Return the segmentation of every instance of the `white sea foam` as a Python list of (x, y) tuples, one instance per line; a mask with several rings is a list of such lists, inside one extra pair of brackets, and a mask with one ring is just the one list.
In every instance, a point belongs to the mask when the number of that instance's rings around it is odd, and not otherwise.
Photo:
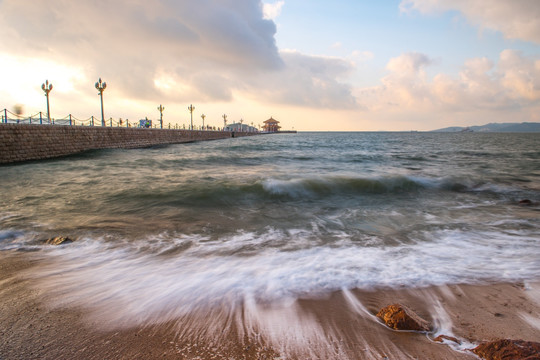
[(29, 235), (29, 234), (22, 231), (14, 230), (0, 230), (0, 250), (19, 249), (21, 245), (25, 243)]
[(182, 246), (189, 240), (193, 245), (179, 254), (168, 256), (128, 245), (108, 248), (99, 240), (86, 240), (46, 252), (51, 264), (29, 274), (37, 280), (37, 285), (51, 295), (62, 294), (63, 302), (89, 306), (109, 319), (118, 323), (162, 322), (195, 311), (218, 305), (228, 304), (232, 306), (243, 304), (249, 299), (266, 303), (279, 302), (341, 289), (409, 286), (416, 287), (488, 280), (512, 280), (532, 278), (540, 273), (540, 244), (534, 239), (510, 234), (492, 233), (466, 233), (458, 231), (442, 231), (431, 234), (435, 239), (428, 243), (421, 242), (391, 247), (363, 247), (342, 241), (339, 246), (297, 246), (281, 249), (266, 246), (273, 236), (285, 236), (282, 232), (269, 231), (260, 237), (250, 233), (240, 233), (227, 239), (212, 241), (199, 236), (190, 239), (186, 236), (175, 238), (175, 243)]
[[(305, 179), (296, 178), (296, 179), (285, 180), (275, 179), (268, 179), (263, 182), (263, 189), (269, 193), (275, 195), (287, 195), (296, 198), (304, 197), (313, 195), (313, 192), (308, 189), (305, 185)], [(324, 181), (321, 178), (320, 181)]]

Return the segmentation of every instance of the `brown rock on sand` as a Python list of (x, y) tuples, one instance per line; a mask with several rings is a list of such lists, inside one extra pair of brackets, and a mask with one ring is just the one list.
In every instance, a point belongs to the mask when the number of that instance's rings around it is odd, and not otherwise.
[(458, 344), (461, 344), (461, 341), (454, 337), (445, 335), (440, 335), (433, 339), (435, 342), (439, 342), (441, 343), (445, 341), (443, 340), (451, 341)]
[(540, 343), (528, 341), (518, 340), (501, 339), (483, 343), (472, 349), (472, 352), (484, 359), (489, 360), (540, 360)]
[(409, 330), (425, 332), (430, 331), (430, 327), (428, 322), (406, 307), (400, 304), (394, 304), (383, 308), (375, 315), (382, 320), (387, 326), (396, 330)]

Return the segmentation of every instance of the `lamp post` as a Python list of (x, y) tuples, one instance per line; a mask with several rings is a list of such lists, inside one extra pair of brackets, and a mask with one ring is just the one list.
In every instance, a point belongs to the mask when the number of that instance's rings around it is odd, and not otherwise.
[(95, 87), (99, 92), (99, 93), (101, 100), (101, 108), (102, 122), (102, 126), (105, 126), (104, 116), (103, 103), (103, 91), (104, 91), (106, 87), (106, 83), (104, 81), (103, 83), (100, 77), (98, 81), (98, 82), (95, 83)]
[(225, 129), (227, 121), (227, 116), (228, 115), (224, 114), (222, 116), (224, 120), (224, 125), (223, 129), (225, 132)]
[(193, 112), (195, 109), (195, 107), (191, 104), (188, 108), (189, 112), (190, 110), (191, 118), (191, 130), (193, 130)]
[(45, 93), (45, 95), (47, 99), (47, 117), (50, 123), (50, 115), (49, 96), (49, 92), (52, 90), (53, 86), (51, 82), (50, 85), (47, 79), (46, 81), (43, 85), (42, 83), (42, 89)]
[(241, 123), (240, 130), (242, 133), (243, 131), (243, 119), (240, 119), (240, 125)]
[(157, 108), (160, 113), (160, 126), (162, 130), (163, 128), (163, 121), (162, 116), (163, 118), (163, 112), (165, 108), (160, 104), (158, 108)]
[(202, 121), (203, 130), (205, 130), (204, 127), (204, 122), (206, 115), (204, 114), (201, 115)]

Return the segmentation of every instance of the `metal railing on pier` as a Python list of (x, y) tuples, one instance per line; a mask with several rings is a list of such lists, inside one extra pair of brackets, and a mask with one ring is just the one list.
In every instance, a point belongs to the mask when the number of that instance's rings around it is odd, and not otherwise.
[(106, 119), (102, 125), (101, 117), (92, 116), (83, 120), (70, 114), (62, 118), (48, 118), (47, 113), (39, 112), (28, 116), (14, 113), (4, 108), (1, 112), (1, 119), (0, 123), (5, 124), (24, 124), (47, 125), (82, 126), (95, 126), (137, 128), (146, 128), (187, 130), (202, 131), (230, 131), (222, 128), (209, 126), (195, 126), (191, 129), (183, 123), (183, 125), (167, 123), (162, 126), (159, 120), (154, 122), (150, 121), (143, 125), (141, 124), (141, 120), (133, 121), (120, 118), (116, 119), (112, 118)]

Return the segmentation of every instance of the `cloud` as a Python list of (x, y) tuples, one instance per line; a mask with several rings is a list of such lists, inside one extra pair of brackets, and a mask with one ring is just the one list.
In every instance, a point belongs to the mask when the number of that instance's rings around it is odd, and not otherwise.
[(388, 70), (397, 75), (403, 76), (407, 76), (416, 74), (419, 72), (425, 67), (429, 65), (433, 62), (427, 55), (415, 52), (411, 52), (392, 59), (388, 62), (387, 67)]
[[(76, 67), (81, 72), (77, 78), (91, 79), (87, 82), (72, 83), (72, 92), (94, 94), (92, 84), (100, 77), (108, 84), (108, 97), (145, 101), (174, 102), (231, 102), (238, 95), (261, 101), (302, 106), (329, 107), (337, 106), (352, 107), (355, 101), (351, 94), (351, 87), (344, 80), (354, 68), (349, 61), (337, 58), (304, 55), (297, 52), (279, 51), (275, 43), (276, 26), (270, 18), (277, 15), (285, 2), (281, 1), (263, 5), (259, 0), (127, 0), (82, 2), (63, 0), (36, 1), (26, 0), (2, 0), (0, 4), (0, 38), (5, 55), (44, 59), (67, 68)], [(48, 78), (52, 81), (57, 81), (42, 68), (43, 73), (36, 81)]]
[(281, 13), (282, 8), (285, 2), (283, 1), (277, 1), (274, 3), (264, 3), (263, 6), (263, 10), (264, 18), (267, 19), (275, 20)]
[(381, 85), (365, 89), (360, 89), (356, 91), (356, 95), (364, 108), (374, 111), (385, 111), (395, 109), (401, 109), (405, 107), (417, 107), (429, 97), (428, 83), (424, 68), (434, 62), (427, 55), (413, 52), (404, 54), (389, 60), (386, 67), (389, 73), (380, 80)]
[(402, 12), (409, 13), (415, 10), (425, 14), (432, 13), (438, 13), (453, 10), (461, 12), (471, 23), (482, 28), (486, 28), (502, 32), (506, 38), (517, 39), (540, 43), (540, 6), (540, 2), (536, 0), (491, 0), (487, 2), (483, 0), (403, 0), (400, 4), (400, 8)]
[(341, 58), (321, 56), (306, 55), (294, 50), (284, 50), (280, 52), (285, 65), (281, 70), (271, 73), (262, 74), (251, 82), (252, 91), (261, 95), (270, 102), (311, 107), (320, 108), (352, 108), (356, 107), (356, 101), (352, 94), (352, 86), (340, 80), (348, 78), (355, 69), (354, 64)]
[(399, 111), (412, 110), (422, 112), (443, 112), (510, 111), (517, 108), (537, 107), (540, 99), (540, 59), (536, 57), (528, 57), (515, 50), (505, 50), (501, 54), (496, 64), (484, 57), (469, 59), (464, 64), (458, 76), (454, 77), (444, 74), (438, 74), (432, 77), (427, 76), (425, 68), (434, 62), (427, 55), (418, 53), (407, 53), (390, 60), (387, 65), (388, 74), (381, 79), (381, 84), (372, 88), (356, 89), (354, 92), (364, 107), (372, 111)]
[(528, 58), (523, 56), (521, 52), (513, 50), (504, 50), (500, 56), (499, 69), (501, 73), (501, 83), (510, 97), (518, 101), (527, 102), (532, 101), (532, 102), (540, 100), (540, 59)]
[[(205, 94), (205, 98), (224, 99), (230, 98), (230, 87), (242, 80), (238, 78), (239, 72), (248, 77), (250, 73), (276, 70), (283, 66), (274, 38), (276, 27), (272, 21), (264, 19), (260, 2), (255, 0), (208, 0), (186, 1), (160, 0), (129, 0), (81, 2), (61, 0), (40, 1), (20, 0), (3, 0), (0, 4), (0, 20), (4, 23), (0, 30), (0, 38), (4, 52), (11, 52), (23, 56), (48, 59), (61, 64), (78, 64), (91, 77), (102, 76), (112, 88), (120, 89), (126, 95), (144, 99), (172, 94), (188, 97), (193, 90), (195, 94)], [(156, 86), (156, 77), (168, 74), (177, 82), (170, 93), (166, 93)], [(209, 79), (212, 75), (217, 79), (209, 93)]]

